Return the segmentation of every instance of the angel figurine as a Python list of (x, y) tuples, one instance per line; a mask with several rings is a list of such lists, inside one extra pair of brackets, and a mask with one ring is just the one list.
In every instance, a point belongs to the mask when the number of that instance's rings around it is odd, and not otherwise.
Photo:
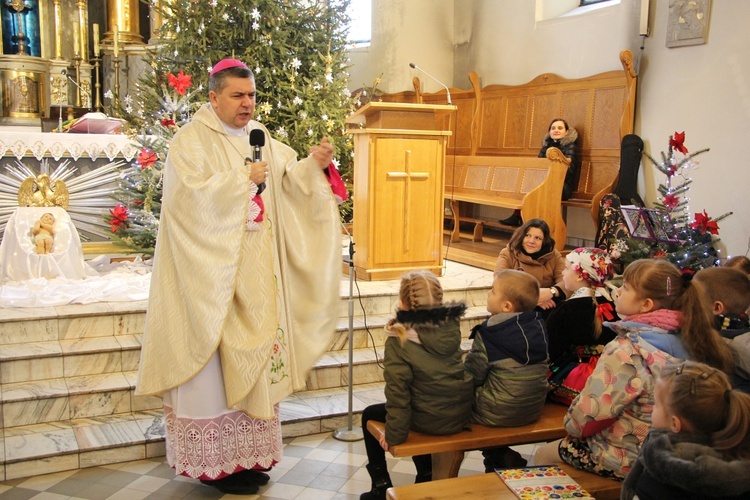
[(40, 174), (35, 178), (29, 177), (22, 182), (18, 192), (18, 200), (19, 206), (30, 207), (47, 207), (58, 206), (67, 209), (69, 198), (69, 193), (65, 183), (61, 180), (57, 180), (53, 182), (49, 175), (45, 174)]
[(53, 242), (53, 237), (55, 233), (54, 226), (56, 221), (54, 215), (51, 213), (45, 213), (35, 223), (32, 229), (37, 254), (47, 254), (51, 253)]

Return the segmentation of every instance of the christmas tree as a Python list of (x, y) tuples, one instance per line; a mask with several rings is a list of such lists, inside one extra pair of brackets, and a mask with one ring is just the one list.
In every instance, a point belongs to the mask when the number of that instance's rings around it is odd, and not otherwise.
[[(187, 92), (192, 85), (191, 76), (181, 71), (177, 75), (169, 74), (154, 80), (157, 86), (139, 85), (140, 109), (147, 109), (146, 104), (159, 111), (151, 112), (150, 119), (145, 119), (141, 116), (132, 118), (131, 129), (138, 130), (132, 123), (141, 123), (140, 133), (134, 137), (141, 144), (141, 149), (134, 162), (121, 172), (119, 186), (113, 197), (120, 203), (110, 211), (109, 223), (113, 234), (112, 240), (146, 254), (153, 253), (157, 235), (161, 204), (162, 186), (162, 173), (170, 142), (175, 132), (189, 120), (192, 109), (196, 106), (195, 99), (191, 100), (195, 92)], [(133, 115), (133, 99), (126, 95), (124, 112)]]
[[(148, 57), (150, 71), (140, 79), (133, 94), (123, 99), (123, 114), (130, 124), (130, 132), (148, 152), (155, 153), (154, 162), (145, 168), (138, 160), (123, 175), (116, 198), (122, 204), (112, 211), (111, 223), (115, 240), (140, 251), (152, 252), (158, 225), (161, 190), (161, 171), (172, 134), (193, 114), (197, 104), (208, 101), (207, 83), (211, 65), (228, 56), (244, 61), (254, 72), (257, 93), (255, 119), (263, 123), (274, 137), (295, 149), (300, 157), (306, 156), (309, 148), (326, 135), (334, 144), (338, 153), (334, 161), (346, 183), (351, 186), (352, 142), (344, 131), (346, 118), (354, 110), (354, 100), (347, 89), (348, 84), (346, 41), (349, 19), (347, 11), (349, 0), (176, 0), (167, 4), (163, 12), (164, 23), (158, 34), (162, 42)], [(184, 78), (190, 77), (193, 91), (174, 98), (177, 87), (171, 85), (170, 78), (179, 80), (181, 71)], [(351, 216), (350, 205), (343, 205), (342, 214)]]
[(673, 263), (684, 272), (695, 272), (704, 268), (714, 266), (719, 258), (718, 252), (714, 245), (718, 240), (713, 237), (719, 230), (718, 222), (731, 214), (731, 211), (715, 218), (709, 217), (705, 210), (694, 214), (694, 220), (689, 222), (689, 202), (688, 193), (691, 188), (692, 180), (689, 176), (689, 170), (698, 166), (695, 157), (708, 151), (708, 147), (691, 154), (685, 145), (685, 132), (675, 134), (669, 138), (669, 145), (667, 154), (661, 152), (661, 162), (644, 152), (644, 154), (658, 170), (667, 177), (658, 187), (660, 198), (653, 204), (664, 212), (663, 219), (658, 224), (672, 224), (667, 232), (674, 235), (677, 241), (666, 242), (655, 239), (639, 239), (631, 238), (615, 245), (615, 251), (624, 267), (631, 262), (643, 258), (663, 258)]

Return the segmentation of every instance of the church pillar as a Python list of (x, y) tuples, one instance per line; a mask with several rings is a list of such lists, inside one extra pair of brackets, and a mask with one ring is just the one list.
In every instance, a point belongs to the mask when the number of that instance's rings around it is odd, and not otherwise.
[(159, 33), (159, 30), (163, 27), (164, 21), (164, 13), (171, 13), (171, 6), (174, 0), (155, 0), (150, 7), (150, 17), (151, 21), (150, 30), (150, 38), (149, 43), (153, 44), (158, 43), (160, 39), (168, 38), (172, 35), (168, 33)]
[(78, 43), (80, 47), (80, 56), (82, 60), (87, 62), (89, 58), (88, 27), (88, 11), (87, 0), (77, 0), (77, 20), (79, 27), (79, 39)]
[(114, 44), (114, 29), (116, 25), (119, 33), (118, 42), (126, 44), (134, 44), (141, 45), (144, 43), (140, 34), (139, 13), (139, 0), (107, 0), (108, 25), (107, 23), (108, 32), (105, 35), (104, 43)]
[(62, 10), (62, 0), (53, 0), (54, 22), (54, 59), (59, 60), (63, 59), (63, 42), (62, 27), (63, 23)]

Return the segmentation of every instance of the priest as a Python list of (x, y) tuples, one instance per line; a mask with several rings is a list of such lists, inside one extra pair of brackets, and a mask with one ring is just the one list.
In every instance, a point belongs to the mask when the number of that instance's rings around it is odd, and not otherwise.
[[(340, 277), (340, 233), (337, 207), (324, 171), (330, 164), (335, 150), (325, 137), (301, 162), (291, 148), (273, 139), (263, 125), (253, 120), (257, 92), (252, 71), (241, 61), (225, 58), (212, 68), (209, 81), (209, 100), (173, 138), (166, 162), (161, 215), (136, 394), (163, 396), (167, 439), (167, 460), (177, 473), (195, 478), (229, 494), (253, 494), (270, 479), (265, 472), (281, 459), (282, 447), (278, 402), (304, 385), (307, 372), (330, 344), (335, 324)], [(248, 137), (258, 137), (262, 138), (251, 146)]]

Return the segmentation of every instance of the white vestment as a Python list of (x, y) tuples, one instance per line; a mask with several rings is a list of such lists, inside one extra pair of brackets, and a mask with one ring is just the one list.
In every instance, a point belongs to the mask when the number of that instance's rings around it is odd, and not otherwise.
[[(252, 156), (247, 136), (231, 136), (206, 103), (174, 137), (165, 167), (162, 208), (136, 395), (163, 395), (167, 390), (180, 397), (201, 397), (185, 385), (214, 361), (220, 361), (221, 382), (214, 390), (223, 390), (227, 408), (214, 410), (209, 418), (225, 419), (226, 411), (243, 411), (250, 426), (260, 422), (269, 429), (278, 428), (278, 403), (295, 390), (304, 388), (307, 371), (329, 347), (336, 320), (340, 278), (340, 233), (337, 207), (325, 176), (313, 158), (297, 161), (294, 150), (272, 139), (263, 126), (251, 121), (247, 128), (261, 128), (269, 139), (261, 150), (270, 172), (262, 197), (266, 208), (260, 230), (246, 231), (251, 189), (245, 158)], [(200, 465), (193, 464), (177, 471), (196, 477)], [(221, 466), (230, 474), (231, 458)], [(211, 464), (202, 472), (213, 478)], [(168, 417), (177, 407), (167, 405)], [(257, 464), (267, 464), (266, 458), (258, 457)], [(235, 464), (248, 468), (241, 460)]]

